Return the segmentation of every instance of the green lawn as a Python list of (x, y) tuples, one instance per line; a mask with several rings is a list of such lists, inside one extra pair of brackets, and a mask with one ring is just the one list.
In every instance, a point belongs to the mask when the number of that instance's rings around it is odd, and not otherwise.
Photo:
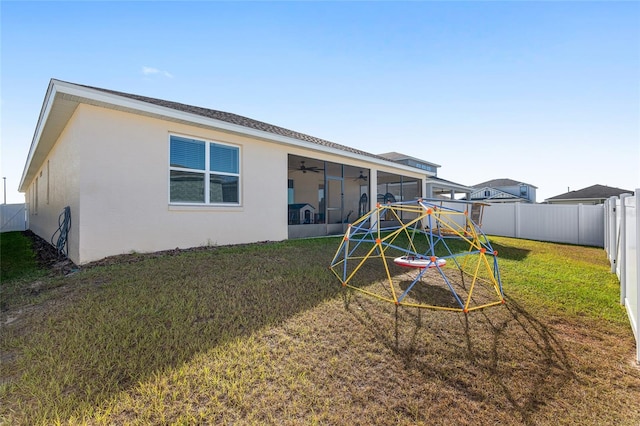
[[(602, 249), (492, 237), (491, 241), (500, 254), (500, 266), (507, 303), (468, 314), (402, 308), (344, 290), (328, 268), (338, 244), (338, 238), (302, 240), (145, 255), (132, 253), (64, 277), (38, 275), (39, 294), (30, 294), (34, 279), (17, 275), (4, 279), (5, 244), (3, 236), (2, 324), (0, 378), (0, 424), (147, 424), (377, 424), (636, 425), (640, 423), (640, 371), (634, 361), (634, 339), (623, 308), (618, 305), (619, 289)], [(365, 272), (372, 282), (378, 279), (375, 268)]]
[(0, 296), (0, 310), (3, 311), (9, 309), (10, 305), (24, 303), (24, 298), (30, 299), (30, 297), (35, 291), (32, 285), (34, 281), (47, 274), (38, 264), (32, 247), (31, 240), (20, 232), (8, 232), (0, 234), (0, 281), (2, 285)]
[(20, 232), (8, 232), (0, 234), (0, 281), (5, 282), (20, 279), (26, 279), (30, 278), (35, 274), (39, 274), (40, 270), (37, 264), (34, 252), (31, 247), (31, 240), (25, 236)]

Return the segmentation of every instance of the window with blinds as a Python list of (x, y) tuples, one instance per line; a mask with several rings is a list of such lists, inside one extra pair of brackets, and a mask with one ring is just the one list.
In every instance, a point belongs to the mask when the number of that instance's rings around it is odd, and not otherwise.
[(240, 197), (240, 151), (239, 147), (218, 142), (193, 139), (174, 135), (170, 135), (170, 144), (169, 167), (170, 171), (169, 194), (170, 203), (239, 205)]

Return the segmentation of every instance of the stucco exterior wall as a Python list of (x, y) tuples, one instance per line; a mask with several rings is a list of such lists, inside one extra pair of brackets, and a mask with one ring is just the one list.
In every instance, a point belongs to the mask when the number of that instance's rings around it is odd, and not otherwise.
[(49, 153), (36, 175), (29, 185), (29, 189), (25, 196), (28, 205), (29, 223), (29, 229), (46, 241), (50, 241), (57, 229), (59, 217), (65, 207), (69, 205), (71, 212), (71, 227), (68, 237), (68, 254), (70, 259), (77, 263), (80, 258), (79, 254), (80, 194), (79, 190), (80, 172), (80, 142), (83, 136), (78, 132), (76, 119), (72, 118)]
[[(69, 236), (69, 258), (80, 265), (109, 256), (133, 252), (147, 252), (207, 245), (225, 245), (288, 238), (287, 206), (288, 154), (306, 156), (339, 164), (346, 163), (358, 169), (368, 170), (371, 191), (375, 192), (377, 171), (400, 174), (421, 179), (423, 195), (426, 175), (418, 169), (414, 172), (360, 159), (348, 159), (323, 147), (313, 148), (288, 145), (190, 124), (186, 124), (80, 103), (38, 171), (28, 186), (26, 200), (29, 206), (30, 228), (48, 242), (58, 226), (58, 217), (66, 205), (71, 207), (72, 226)], [(171, 134), (237, 145), (240, 149), (240, 206), (214, 206), (173, 204), (169, 202), (169, 138)], [(354, 210), (350, 220), (355, 220), (358, 209), (359, 185), (350, 181), (344, 192), (357, 204), (344, 206), (344, 213)], [(312, 184), (310, 193), (303, 195), (318, 210), (317, 187)], [(376, 194), (368, 194), (371, 206), (375, 206)]]
[[(81, 148), (80, 189), (82, 204), (79, 255), (77, 261), (81, 264), (111, 255), (132, 252), (146, 252), (209, 245), (224, 245), (269, 240), (282, 240), (287, 238), (287, 152), (283, 147), (258, 140), (212, 130), (165, 121), (87, 105), (80, 105), (75, 114), (83, 141)], [(197, 206), (174, 205), (169, 203), (169, 134), (177, 134), (204, 139), (236, 144), (240, 147), (241, 201), (239, 207)]]

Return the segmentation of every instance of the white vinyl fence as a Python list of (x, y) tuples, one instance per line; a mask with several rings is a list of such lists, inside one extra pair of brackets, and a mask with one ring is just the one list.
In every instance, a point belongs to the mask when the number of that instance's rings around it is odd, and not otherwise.
[(636, 189), (635, 195), (627, 194), (611, 198), (602, 205), (561, 205), (539, 204), (493, 204), (485, 208), (482, 224), (484, 234), (554, 242), (604, 247), (611, 264), (611, 272), (616, 273), (620, 281), (620, 302), (626, 308), (636, 341), (636, 359), (640, 364), (640, 216), (636, 208), (639, 204), (640, 189)]
[(640, 215), (637, 208), (640, 200), (640, 189), (636, 189), (635, 195), (623, 194), (619, 197), (612, 197), (605, 202), (605, 248), (611, 264), (611, 272), (617, 274), (620, 282), (620, 303), (625, 306), (633, 331), (636, 341), (636, 359), (640, 364), (640, 276), (639, 272), (640, 266)]
[(493, 204), (485, 208), (482, 223), (482, 229), (485, 234), (543, 241), (602, 247), (604, 246), (604, 205), (563, 205), (512, 203), (504, 204)]
[(26, 210), (26, 204), (22, 203), (23, 204), (0, 204), (0, 232), (20, 231), (24, 231), (28, 229), (28, 224)]

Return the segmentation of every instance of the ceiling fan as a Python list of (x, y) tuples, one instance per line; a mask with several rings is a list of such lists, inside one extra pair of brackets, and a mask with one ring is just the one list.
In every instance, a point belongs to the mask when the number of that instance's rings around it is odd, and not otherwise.
[(361, 180), (366, 182), (368, 180), (368, 176), (363, 175), (363, 173), (364, 172), (360, 171), (358, 176), (352, 180), (356, 181)]
[(305, 166), (305, 161), (301, 161), (299, 167), (292, 170), (302, 171), (304, 173), (311, 172), (318, 173), (320, 172), (319, 168), (315, 166), (311, 166), (309, 167)]

